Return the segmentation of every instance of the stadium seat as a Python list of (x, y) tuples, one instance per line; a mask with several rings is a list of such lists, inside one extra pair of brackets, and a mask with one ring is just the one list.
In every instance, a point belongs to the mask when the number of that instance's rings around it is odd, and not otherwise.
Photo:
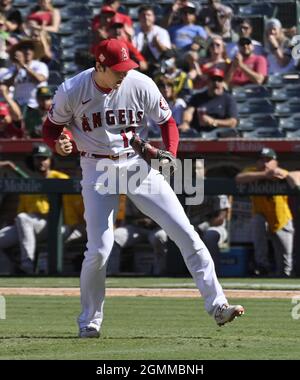
[(237, 129), (235, 128), (225, 128), (220, 127), (220, 128), (213, 129), (212, 131), (206, 132), (201, 132), (201, 138), (205, 139), (206, 140), (216, 140), (220, 138), (231, 138), (240, 137), (240, 135)]
[(104, 0), (88, 0), (87, 3), (88, 5), (92, 7), (95, 6), (99, 6), (99, 10), (102, 5), (103, 1)]
[(74, 46), (75, 40), (74, 42), (74, 37), (73, 35), (71, 36), (62, 36), (61, 39), (60, 44), (62, 49), (68, 48)]
[(246, 114), (250, 115), (256, 113), (270, 114), (274, 112), (274, 106), (269, 100), (265, 99), (251, 99), (243, 103), (239, 103), (238, 106), (238, 111), (240, 115), (246, 115)]
[(237, 128), (239, 131), (244, 132), (248, 132), (253, 131), (258, 128), (264, 127), (265, 128), (277, 128), (278, 126), (278, 122), (275, 116), (268, 114), (255, 114), (245, 118), (240, 118), (239, 120), (239, 124)]
[(74, 32), (72, 23), (69, 20), (68, 22), (64, 22), (62, 23), (58, 32), (58, 34), (62, 36), (65, 35), (72, 35)]
[(285, 101), (290, 99), (294, 97), (299, 97), (299, 101), (300, 99), (300, 84), (289, 84), (279, 89), (273, 89), (272, 91), (271, 100), (274, 101)]
[(260, 3), (254, 3), (238, 7), (238, 15), (242, 17), (246, 17), (256, 15), (261, 15), (265, 16), (269, 18), (276, 17), (277, 9), (276, 5), (272, 4), (268, 2), (262, 2)]
[(299, 129), (295, 131), (287, 131), (286, 134), (286, 138), (299, 139), (300, 139), (300, 129)]
[(281, 103), (277, 103), (275, 107), (275, 112), (277, 116), (289, 116), (294, 113), (300, 113), (300, 103), (299, 98), (293, 98), (289, 100)]
[(272, 1), (270, 2), (275, 4), (277, 8), (277, 13), (276, 17), (281, 21), (283, 27), (286, 28), (290, 28), (296, 25), (299, 23), (300, 5), (299, 1), (291, 0), (270, 0)]
[[(33, 5), (33, 0), (30, 5), (30, 1), (26, 0), (17, 0), (19, 1), (15, 2), (14, 7), (16, 8), (27, 8), (28, 6), (32, 7)], [(22, 11), (20, 9), (18, 10)]]
[(300, 130), (300, 113), (297, 113), (289, 117), (279, 119), (279, 128), (284, 131), (287, 132), (293, 132), (297, 130)]
[(67, 6), (68, 2), (65, 0), (52, 0), (52, 3), (55, 8), (62, 8), (66, 6)]
[(298, 72), (294, 72), (292, 73), (288, 73), (280, 75), (280, 74), (271, 75), (268, 77), (267, 86), (273, 88), (279, 88), (285, 86), (283, 85), (292, 84), (300, 84), (300, 73)]
[(128, 13), (128, 14), (131, 18), (133, 20), (138, 20), (138, 11), (139, 7), (130, 7)]
[(243, 133), (243, 137), (248, 138), (283, 138), (285, 137), (285, 133), (281, 131), (277, 128), (261, 127), (262, 128), (258, 128), (253, 131), (249, 132), (245, 132)]
[(82, 5), (76, 4), (74, 5), (69, 5), (61, 9), (61, 12), (60, 10), (62, 20), (73, 20), (74, 17), (85, 18), (91, 18), (92, 14), (92, 12), (91, 8), (85, 5)]
[(64, 80), (64, 79), (60, 72), (56, 71), (50, 71), (48, 81), (49, 85), (60, 85)]
[(64, 62), (61, 70), (62, 74), (67, 75), (74, 75), (78, 73), (79, 71), (77, 64), (76, 64), (73, 62)]
[(261, 85), (257, 85), (253, 84), (253, 85), (242, 86), (234, 88), (233, 87), (232, 94), (236, 101), (242, 101), (246, 100), (250, 98), (268, 98), (271, 94), (271, 90), (266, 87)]
[(73, 61), (73, 59), (74, 59), (77, 47), (73, 46), (71, 47), (62, 49), (60, 58), (63, 62), (68, 61)]

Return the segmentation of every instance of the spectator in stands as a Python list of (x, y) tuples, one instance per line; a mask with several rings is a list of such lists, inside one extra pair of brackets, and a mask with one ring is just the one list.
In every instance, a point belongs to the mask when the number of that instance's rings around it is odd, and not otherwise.
[(7, 160), (5, 161), (0, 161), (0, 169), (4, 167), (8, 167), (12, 169), (13, 170), (14, 170), (16, 166), (12, 161), (7, 161)]
[(119, 10), (121, 5), (121, 1), (117, 0), (103, 0), (103, 5), (109, 6), (110, 7), (115, 11), (115, 15), (120, 19), (121, 19), (123, 24), (124, 24), (124, 30), (128, 39), (131, 41), (134, 35), (133, 21), (132, 21), (131, 17), (130, 17), (126, 14), (117, 11)]
[[(264, 55), (265, 51), (261, 43), (261, 42), (252, 39), (252, 35), (253, 29), (252, 23), (250, 19), (242, 19), (239, 24), (238, 33), (240, 38), (244, 37), (245, 38), (251, 39), (254, 49), (253, 53), (256, 55)], [(228, 42), (226, 45), (226, 50), (228, 58), (232, 60), (239, 51), (239, 49), (238, 42)]]
[[(228, 240), (228, 223), (231, 206), (229, 197), (225, 195), (217, 195), (213, 196), (205, 196), (203, 201), (200, 205), (186, 206), (186, 212), (191, 222), (209, 250), (214, 262), (217, 274), (219, 273), (220, 265), (220, 248), (224, 247), (224, 246)], [(195, 175), (199, 178), (204, 177), (204, 173), (203, 160), (195, 160)]]
[(35, 23), (34, 25), (36, 29), (43, 29), (48, 32), (55, 33), (59, 32), (61, 21), (61, 17), (59, 9), (55, 8), (52, 3), (52, 0), (38, 0), (38, 5), (33, 8), (30, 12), (27, 18), (30, 21)]
[(35, 59), (36, 51), (36, 44), (30, 40), (24, 40), (13, 46), (10, 52), (11, 59), (14, 64), (9, 70), (10, 72), (10, 77), (4, 81), (7, 86), (14, 86), (14, 98), (22, 109), (26, 105), (32, 108), (36, 108), (38, 106), (36, 98), (36, 92), (38, 87), (47, 86), (47, 80), (49, 75), (49, 71), (47, 65), (40, 61)]
[(153, 275), (160, 275), (166, 273), (166, 264), (167, 244), (168, 238), (164, 230), (163, 230), (154, 222), (140, 212), (128, 198), (123, 195), (120, 200), (120, 207), (125, 208), (125, 211), (120, 210), (124, 216), (122, 221), (119, 222), (119, 226), (114, 231), (114, 238), (115, 242), (110, 257), (107, 270), (108, 274), (115, 274), (120, 272), (120, 258), (122, 249), (132, 247), (137, 248), (138, 244), (143, 243), (150, 244), (153, 250)]
[(157, 70), (158, 74), (157, 74), (154, 79), (156, 83), (160, 78), (166, 78), (172, 82), (173, 90), (173, 96), (180, 97), (184, 98), (190, 96), (191, 92), (193, 88), (193, 84), (187, 73), (182, 69), (177, 67), (175, 56), (162, 61), (159, 69)]
[(161, 26), (162, 26), (168, 29), (169, 28), (174, 25), (177, 25), (181, 23), (182, 15), (181, 16), (182, 10), (182, 9), (190, 3), (188, 0), (175, 0), (175, 2), (169, 6), (167, 5), (165, 10), (165, 14), (162, 19), (161, 22)]
[(112, 14), (111, 18), (115, 15), (119, 17), (124, 25), (124, 30), (128, 39), (132, 40), (134, 33), (133, 27), (133, 23), (130, 17), (127, 15), (123, 13), (118, 12), (119, 7), (120, 9), (121, 2), (117, 0), (103, 0), (102, 7), (100, 13), (93, 18), (92, 23), (92, 30), (95, 31), (99, 29), (102, 26), (103, 22), (101, 14), (105, 13), (103, 12), (111, 13)]
[(17, 8), (13, 6), (13, 0), (0, 0), (0, 12), (6, 19), (6, 23), (7, 31), (15, 35), (20, 35), (22, 32), (22, 25), (23, 21), (21, 13)]
[(33, 108), (25, 106), (23, 113), (26, 135), (31, 138), (42, 138), (42, 126), (45, 119), (50, 108), (52, 103), (52, 99), (53, 95), (51, 89), (48, 87), (39, 87), (36, 94), (38, 106), (37, 108)]
[(222, 4), (220, 0), (208, 0), (208, 5), (203, 7), (199, 14), (199, 24), (204, 26), (209, 36), (216, 34), (221, 36), (225, 42), (233, 41), (239, 39), (232, 29), (231, 25), (231, 21), (233, 16), (233, 12), (231, 8)]
[(236, 86), (241, 86), (253, 83), (254, 84), (263, 84), (266, 79), (267, 75), (267, 62), (264, 56), (256, 55), (254, 53), (254, 46), (251, 39), (243, 37), (238, 41), (239, 47), (239, 51), (233, 59), (227, 74), (226, 77), (226, 81), (231, 87)]
[(226, 76), (230, 64), (230, 60), (227, 57), (224, 43), (222, 37), (216, 35), (208, 40), (207, 54), (205, 58), (198, 58), (198, 54), (195, 52), (191, 52), (187, 55), (187, 59), (189, 63), (190, 68), (189, 72), (189, 76), (193, 81), (193, 88), (198, 89), (208, 86), (207, 85), (208, 80), (206, 72), (213, 68), (217, 68), (223, 70)]
[[(294, 232), (292, 216), (288, 203), (288, 196), (282, 195), (269, 195), (267, 196), (255, 196), (251, 197), (253, 209), (253, 219), (252, 223), (253, 231), (253, 239), (255, 258), (255, 263), (257, 267), (256, 274), (266, 274), (280, 276), (291, 276), (293, 264), (292, 259)], [(255, 167), (247, 168), (236, 176), (237, 183), (251, 183), (261, 181), (279, 181), (288, 180), (289, 172), (279, 166), (276, 152), (272, 149), (265, 147), (260, 153)], [(271, 241), (274, 251), (276, 266), (273, 273), (271, 265), (268, 255), (268, 240)]]
[(271, 19), (266, 22), (264, 39), (265, 41), (265, 49), (267, 53), (268, 69), (269, 74), (279, 74), (289, 72), (295, 70), (296, 63), (294, 59), (291, 54), (290, 41), (284, 34), (281, 23), (278, 19)]
[(222, 70), (214, 68), (208, 72), (209, 81), (208, 82), (208, 89), (203, 92), (194, 94), (188, 102), (187, 107), (183, 115), (183, 122), (179, 126), (180, 133), (187, 133), (192, 129), (200, 132), (203, 131), (210, 131), (217, 127), (228, 128), (236, 128), (238, 116), (236, 103), (232, 95), (224, 91), (225, 82), (224, 81), (224, 73)]
[(190, 50), (197, 51), (200, 49), (203, 40), (206, 40), (207, 36), (205, 29), (201, 26), (196, 24), (196, 9), (195, 5), (191, 2), (187, 2), (181, 9), (181, 20), (178, 25), (174, 25), (169, 28), (169, 32), (171, 37), (171, 41), (175, 48), (181, 52), (185, 52)]
[(171, 49), (171, 44), (170, 37), (168, 31), (159, 26), (155, 24), (155, 16), (154, 11), (152, 7), (148, 5), (144, 5), (140, 7), (138, 12), (139, 16), (139, 25), (137, 26), (133, 40), (134, 43), (137, 48), (145, 58), (148, 64), (148, 69), (147, 74), (151, 75), (158, 66), (159, 68), (160, 61), (168, 50)]
[(0, 67), (7, 67), (9, 62), (9, 56), (8, 51), (11, 46), (17, 42), (17, 38), (11, 37), (6, 25), (6, 19), (0, 12)]
[(102, 6), (100, 14), (95, 16), (92, 21), (92, 43), (90, 49), (90, 53), (94, 54), (96, 46), (103, 40), (107, 39), (109, 35), (109, 29), (111, 22), (112, 18), (115, 16), (116, 12), (114, 9), (109, 6)]
[[(6, 227), (0, 230), (0, 251), (19, 245), (21, 250), (21, 263), (20, 267), (23, 272), (29, 274), (34, 274), (34, 266), (36, 246), (37, 242), (47, 241), (47, 217), (49, 210), (49, 202), (47, 196), (42, 194), (24, 194), (19, 197), (18, 215), (16, 216), (14, 225)], [(79, 196), (72, 195), (65, 195), (63, 198), (64, 224), (61, 232), (65, 240), (69, 241), (72, 234), (77, 240), (79, 232), (84, 230), (81, 226), (84, 218), (78, 219), (78, 212), (81, 208), (83, 214), (82, 200), (80, 206), (80, 200)], [(46, 178), (67, 179), (69, 176), (61, 172), (51, 169), (52, 152), (45, 144), (37, 144), (33, 149), (32, 155), (33, 167), (33, 175), (39, 178)]]
[(37, 29), (33, 27), (28, 30), (28, 37), (35, 43), (36, 47), (35, 49), (36, 53), (36, 58), (47, 64), (50, 62), (53, 57), (53, 54), (51, 50), (51, 38), (48, 32), (42, 27), (41, 29)]
[[(156, 83), (158, 87), (165, 99), (167, 101), (172, 112), (172, 115), (175, 120), (177, 125), (182, 124), (183, 118), (183, 113), (186, 107), (186, 103), (183, 99), (179, 97), (175, 90), (174, 83), (172, 79), (164, 76), (162, 76), (157, 79)], [(160, 127), (150, 120), (149, 125), (149, 134), (153, 136), (160, 136), (161, 132)]]
[(12, 139), (24, 137), (24, 131), (22, 123), (22, 114), (20, 108), (16, 102), (10, 97), (9, 91), (6, 85), (2, 84), (0, 86), (0, 95), (4, 100), (4, 102), (0, 102), (0, 138)]
[(108, 37), (110, 38), (114, 38), (122, 40), (125, 42), (128, 48), (130, 54), (130, 58), (137, 62), (141, 71), (147, 71), (148, 67), (148, 66), (147, 62), (145, 58), (133, 44), (126, 38), (125, 39), (123, 34), (124, 28), (124, 24), (121, 17), (120, 19), (118, 15), (115, 15), (111, 20), (108, 31)]

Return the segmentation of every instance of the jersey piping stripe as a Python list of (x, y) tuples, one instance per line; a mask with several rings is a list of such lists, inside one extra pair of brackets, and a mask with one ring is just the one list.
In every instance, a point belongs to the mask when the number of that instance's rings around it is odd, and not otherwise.
[(172, 113), (170, 110), (170, 114), (166, 116), (163, 120), (164, 121), (159, 122), (158, 125), (161, 125), (165, 123), (169, 120), (172, 115)]
[(71, 119), (68, 121), (61, 123), (54, 121), (49, 114), (47, 116), (50, 121), (51, 121), (51, 123), (56, 125), (59, 126), (65, 125), (71, 122)]

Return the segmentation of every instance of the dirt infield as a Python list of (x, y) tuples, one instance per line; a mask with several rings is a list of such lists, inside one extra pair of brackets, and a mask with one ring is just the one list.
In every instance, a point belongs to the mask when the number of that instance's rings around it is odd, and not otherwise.
[[(191, 297), (189, 298), (199, 297), (199, 292), (195, 289), (184, 289), (144, 288), (108, 288), (106, 291), (106, 295), (112, 297), (116, 296), (123, 297), (129, 296), (132, 297)], [(22, 288), (12, 288), (0, 288), (0, 295), (6, 296), (10, 295), (39, 296), (79, 296), (80, 294), (79, 288), (38, 288), (34, 287)], [(286, 290), (225, 290), (225, 293), (228, 298), (284, 298), (289, 299), (296, 296), (300, 298), (300, 291)]]

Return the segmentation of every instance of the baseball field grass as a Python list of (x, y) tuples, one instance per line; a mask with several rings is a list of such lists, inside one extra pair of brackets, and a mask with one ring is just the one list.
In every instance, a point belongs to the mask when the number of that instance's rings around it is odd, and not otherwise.
[[(195, 284), (191, 277), (108, 277), (106, 283), (107, 287), (112, 288), (168, 288), (195, 288)], [(276, 290), (287, 289), (300, 290), (300, 280), (295, 278), (286, 279), (272, 278), (221, 278), (220, 281), (223, 287), (227, 289), (250, 289), (265, 290), (269, 289)], [(17, 287), (21, 288), (26, 287), (79, 287), (79, 277), (0, 277), (0, 287)]]
[(108, 297), (105, 304), (105, 318), (100, 339), (82, 340), (76, 338), (77, 334), (76, 317), (80, 310), (79, 297), (29, 296), (6, 296), (6, 320), (0, 320), (0, 359), (94, 359), (99, 360), (136, 359), (140, 360), (153, 359), (196, 359), (200, 360), (209, 359), (300, 359), (300, 320), (293, 319), (291, 314), (292, 304), (290, 299), (239, 299), (230, 301), (245, 305), (246, 312), (244, 316), (221, 328), (216, 325), (213, 319), (205, 313), (202, 299), (192, 298), (123, 297)]

